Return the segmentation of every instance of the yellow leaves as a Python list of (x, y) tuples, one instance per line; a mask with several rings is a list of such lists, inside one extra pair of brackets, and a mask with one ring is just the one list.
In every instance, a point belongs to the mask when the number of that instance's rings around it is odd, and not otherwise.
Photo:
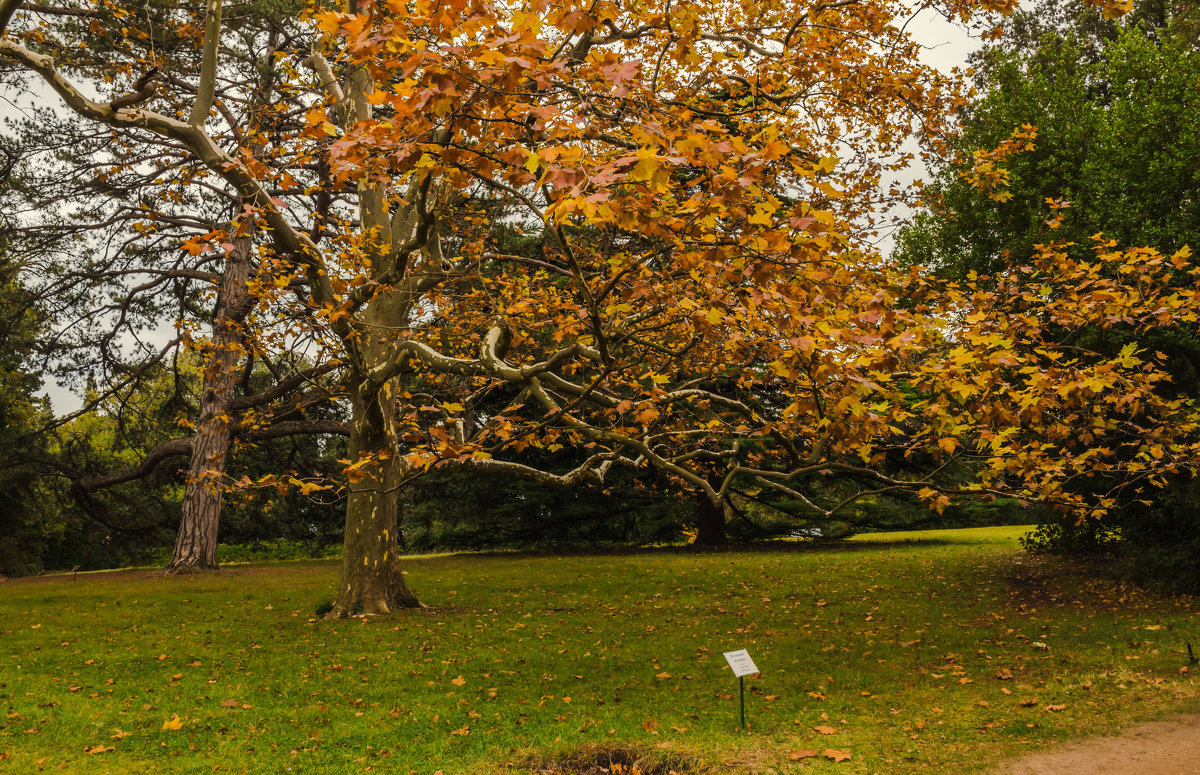
[(823, 735), (830, 735), (835, 734), (839, 731), (837, 729), (826, 725), (821, 725), (813, 727), (814, 730)]
[(94, 755), (110, 752), (115, 750), (114, 746), (97, 745), (92, 747), (88, 747), (84, 749), (85, 754)]
[(1171, 264), (1178, 270), (1183, 270), (1192, 267), (1191, 257), (1192, 251), (1188, 245), (1184, 245), (1170, 257)]
[(332, 485), (323, 484), (313, 481), (303, 481), (293, 477), (289, 477), (288, 480), (292, 485), (296, 486), (302, 495), (310, 495), (316, 492), (324, 491), (332, 489)]
[(792, 752), (789, 756), (790, 761), (796, 761), (808, 758), (813, 758), (818, 756), (818, 754), (815, 750), (801, 749)]
[(1131, 12), (1133, 8), (1133, 0), (1087, 0), (1088, 4), (1096, 6), (1101, 8), (1103, 18), (1110, 20), (1117, 19)]
[(310, 109), (305, 112), (304, 117), (306, 127), (305, 134), (316, 138), (331, 137), (337, 134), (337, 128), (329, 121), (324, 109), (320, 107), (316, 107)]
[(852, 755), (848, 752), (832, 749), (825, 749), (822, 753), (823, 756), (834, 761), (836, 763), (838, 763), (852, 759)]
[(541, 165), (541, 159), (536, 151), (531, 150), (528, 153), (524, 166), (531, 174), (536, 174)]
[(774, 219), (775, 208), (767, 203), (760, 203), (755, 206), (754, 212), (747, 221), (751, 224), (770, 227), (774, 224)]
[(654, 189), (661, 187), (666, 180), (666, 172), (662, 167), (662, 162), (658, 155), (657, 149), (652, 147), (640, 147), (636, 153), (636, 162), (630, 170), (628, 176), (631, 181), (646, 182)]
[(459, 676), (451, 680), (451, 683), (456, 686), (463, 687), (466, 683), (465, 679), (461, 674)]
[(1005, 189), (1011, 180), (1008, 170), (998, 164), (1016, 154), (1034, 149), (1034, 140), (1037, 136), (1037, 128), (1029, 124), (1024, 124), (1012, 132), (1009, 137), (993, 149), (981, 149), (972, 153), (973, 163), (971, 169), (960, 174), (972, 187), (994, 201), (1003, 203), (1011, 199), (1013, 194)]
[(162, 731), (180, 731), (183, 727), (183, 721), (178, 715), (174, 715), (172, 718), (163, 722), (162, 727)]
[(543, 25), (543, 19), (541, 14), (536, 12), (525, 12), (515, 11), (512, 15), (511, 20), (512, 30), (515, 32), (520, 32), (529, 36), (535, 36), (539, 34)]

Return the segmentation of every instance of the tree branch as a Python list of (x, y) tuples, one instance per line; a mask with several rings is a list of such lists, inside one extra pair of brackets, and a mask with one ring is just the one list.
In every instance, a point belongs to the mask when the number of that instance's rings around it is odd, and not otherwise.
[(221, 0), (207, 0), (200, 79), (197, 89), (197, 96), (187, 121), (189, 125), (200, 127), (204, 125), (212, 108), (214, 98), (221, 22)]

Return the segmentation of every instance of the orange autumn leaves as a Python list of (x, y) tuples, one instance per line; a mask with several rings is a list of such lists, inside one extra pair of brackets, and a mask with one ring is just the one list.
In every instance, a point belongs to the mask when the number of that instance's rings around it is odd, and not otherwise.
[[(1196, 427), (1185, 406), (1162, 398), (1154, 354), (1085, 352), (1060, 346), (1063, 331), (1164, 324), (1194, 326), (1197, 298), (1166, 292), (1169, 268), (1144, 251), (1121, 255), (1104, 247), (1093, 262), (1071, 262), (1053, 245), (1006, 277), (952, 284), (886, 266), (863, 239), (880, 195), (879, 177), (896, 167), (899, 146), (917, 124), (934, 141), (961, 97), (954, 83), (918, 63), (915, 45), (889, 7), (869, 1), (820, 10), (787, 1), (759, 4), (753, 9), (700, 3), (592, 4), (542, 1), (523, 11), (476, 0), (417, 4), (405, 14), (385, 2), (313, 13), (341, 61), (370, 73), (372, 117), (351, 122), (336, 136), (318, 132), (335, 181), (377, 187), (400, 203), (415, 190), (439, 191), (432, 208), (462, 270), (429, 287), (418, 308), (465, 335), (397, 320), (397, 337), (455, 360), (421, 359), (422, 381), (441, 399), (438, 419), (414, 404), (397, 423), (412, 467), (574, 447), (655, 466), (701, 490), (712, 473), (696, 461), (722, 459), (773, 487), (785, 487), (799, 473), (876, 471), (887, 462), (922, 456), (981, 472), (979, 484), (910, 486), (930, 507), (944, 508), (954, 490), (1035, 497), (1079, 508), (1082, 496), (1061, 493), (1061, 481), (1096, 472), (1117, 483), (1087, 508), (1102, 510), (1116, 501), (1122, 478), (1153, 482), (1192, 453), (1185, 438)], [(1037, 129), (1025, 125), (996, 150), (977, 157), (973, 180), (988, 197), (1006, 198), (1003, 160), (1032, 146)], [(494, 211), (537, 242), (536, 256), (501, 249)], [(521, 399), (485, 412), (468, 397), (493, 393), (501, 380), (522, 388)], [(349, 230), (337, 236), (347, 257), (369, 252), (372, 235)], [(488, 329), (499, 330), (503, 362), (483, 362), (479, 354)], [(329, 110), (308, 113), (309, 128), (325, 127)], [(1113, 264), (1122, 264), (1116, 284), (1102, 280)]]

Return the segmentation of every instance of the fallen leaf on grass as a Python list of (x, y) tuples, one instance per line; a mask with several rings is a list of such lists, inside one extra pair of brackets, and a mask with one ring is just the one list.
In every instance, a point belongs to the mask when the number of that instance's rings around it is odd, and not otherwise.
[(832, 727), (823, 725), (813, 727), (813, 729), (821, 734), (826, 735), (836, 734), (838, 730)]
[(1045, 706), (1044, 710), (1048, 712), (1058, 712), (1064, 710), (1067, 706), (1064, 704), (1053, 704)]
[(848, 752), (840, 751), (832, 749), (825, 749), (822, 753), (824, 757), (831, 759), (836, 763), (846, 760), (850, 760), (853, 756)]
[(450, 736), (468, 736), (471, 731), (468, 725), (452, 731), (451, 730)]
[(84, 749), (85, 754), (101, 754), (115, 750), (115, 747), (111, 746), (98, 745), (96, 746)]
[(229, 707), (236, 708), (239, 703), (233, 699), (228, 699), (230, 700), (225, 700), (220, 703), (222, 707)]
[(1018, 707), (1032, 707), (1038, 704), (1038, 698), (1031, 698), (1029, 699), (1023, 700), (1018, 703)]
[(661, 672), (655, 675), (656, 678), (661, 680), (671, 678), (671, 674), (665, 672)]
[(646, 731), (650, 732), (657, 729), (659, 726), (657, 721), (653, 719), (649, 719), (641, 723), (642, 728)]
[(177, 714), (172, 719), (164, 721), (162, 727), (162, 731), (176, 731), (181, 730), (183, 726), (183, 722)]
[(999, 670), (995, 673), (995, 677), (999, 680), (1005, 681), (1009, 680), (1013, 680), (1015, 676), (1011, 670), (1007, 668), (1004, 668)]
[(802, 749), (793, 752), (789, 755), (790, 760), (794, 761), (818, 756), (816, 750), (810, 750)]
[(119, 729), (115, 729), (112, 738), (115, 739), (121, 739), (127, 737), (132, 734)]
[(458, 676), (458, 677), (451, 680), (451, 683), (456, 686), (464, 686), (466, 682), (462, 675)]

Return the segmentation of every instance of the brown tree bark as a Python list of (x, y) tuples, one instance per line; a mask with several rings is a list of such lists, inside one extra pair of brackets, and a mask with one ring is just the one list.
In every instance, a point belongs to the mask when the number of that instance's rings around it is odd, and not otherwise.
[(697, 497), (696, 515), (697, 535), (693, 542), (693, 546), (704, 546), (708, 547), (724, 545), (726, 541), (726, 509), (724, 503), (717, 505), (703, 492), (698, 492)]
[(191, 452), (182, 507), (182, 517), (172, 558), (165, 571), (170, 574), (198, 573), (219, 570), (216, 553), (223, 497), (222, 483), (232, 436), (232, 426), (228, 406), (234, 395), (238, 362), (241, 355), (241, 325), (248, 309), (246, 287), (248, 281), (253, 238), (249, 233), (234, 237), (233, 246), (227, 253), (216, 305), (211, 344), (207, 349), (200, 401), (200, 410), (191, 444)]

